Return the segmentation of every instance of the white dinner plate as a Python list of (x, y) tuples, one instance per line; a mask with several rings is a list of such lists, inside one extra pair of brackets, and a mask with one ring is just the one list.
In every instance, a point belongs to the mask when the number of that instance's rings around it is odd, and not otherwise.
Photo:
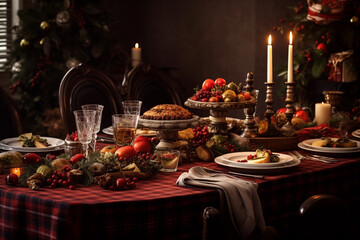
[(65, 144), (64, 140), (50, 137), (40, 137), (47, 140), (47, 142), (51, 145), (48, 147), (43, 148), (29, 147), (21, 147), (18, 136), (13, 138), (10, 138), (4, 139), (0, 141), (0, 149), (9, 151), (28, 152), (41, 152), (56, 151), (61, 150), (64, 148), (64, 144)]
[(356, 130), (352, 132), (352, 136), (357, 137), (355, 138), (360, 138), (360, 129)]
[[(346, 147), (340, 148), (324, 147), (312, 146), (312, 143), (315, 141), (322, 140), (318, 138), (319, 139), (311, 139), (305, 140), (302, 142), (306, 147), (311, 148), (322, 151), (327, 152), (344, 152), (360, 150), (360, 142), (356, 141), (354, 142), (357, 142), (357, 147)], [(333, 137), (332, 139), (334, 139)]]
[(277, 153), (272, 153), (278, 155), (280, 159), (279, 162), (263, 163), (259, 163), (257, 164), (251, 163), (251, 160), (247, 162), (239, 162), (237, 161), (246, 160), (247, 156), (256, 154), (254, 153), (256, 152), (237, 152), (235, 153), (230, 153), (219, 156), (222, 160), (229, 162), (240, 167), (251, 167), (255, 168), (270, 167), (281, 166), (287, 164), (293, 160), (293, 159), (294, 158), (289, 155)]
[(297, 166), (301, 162), (299, 159), (295, 159), (288, 155), (284, 154), (280, 154), (280, 159), (284, 158), (285, 159), (292, 159), (289, 161), (286, 162), (288, 163), (283, 163), (282, 165), (278, 165), (272, 166), (268, 164), (262, 164), (267, 166), (256, 167), (257, 164), (246, 164), (240, 165), (236, 162), (227, 161), (220, 157), (215, 158), (215, 162), (220, 165), (231, 168), (235, 171), (241, 172), (258, 173), (273, 173)]
[(343, 150), (343, 148), (338, 148), (338, 151), (335, 152), (328, 149), (332, 149), (330, 148), (325, 148), (317, 149), (304, 144), (305, 143), (302, 142), (298, 143), (298, 147), (302, 149), (314, 152), (323, 153), (327, 153), (336, 154), (340, 153), (341, 154), (356, 153), (360, 152), (360, 148), (353, 150)]
[[(156, 131), (149, 130), (137, 129), (136, 134), (136, 135), (147, 136), (154, 136), (156, 135)], [(113, 128), (114, 127), (110, 126), (106, 128), (105, 128), (101, 131), (104, 131), (102, 132), (109, 135), (113, 135)]]

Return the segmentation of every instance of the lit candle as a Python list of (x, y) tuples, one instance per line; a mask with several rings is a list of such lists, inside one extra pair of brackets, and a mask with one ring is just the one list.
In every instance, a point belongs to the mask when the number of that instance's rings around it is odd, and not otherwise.
[(270, 34), (268, 38), (267, 53), (267, 82), (269, 83), (273, 83), (273, 64), (272, 47), (272, 41), (271, 36)]
[(292, 32), (290, 32), (289, 40), (288, 55), (288, 82), (291, 83), (293, 82), (293, 48), (292, 41), (293, 35), (292, 37)]
[(314, 120), (317, 124), (318, 125), (325, 123), (326, 124), (330, 124), (331, 112), (331, 104), (322, 102), (323, 103), (316, 103), (315, 108), (315, 120)]
[(21, 169), (19, 168), (10, 168), (10, 173), (17, 174), (15, 175), (20, 176), (21, 172)]
[(134, 67), (140, 63), (141, 61), (141, 48), (140, 48), (138, 43), (136, 43), (134, 47), (132, 49), (132, 66)]

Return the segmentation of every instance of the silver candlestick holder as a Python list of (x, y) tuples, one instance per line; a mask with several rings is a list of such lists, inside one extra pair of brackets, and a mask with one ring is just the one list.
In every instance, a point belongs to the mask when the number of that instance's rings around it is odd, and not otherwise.
[(292, 81), (291, 83), (287, 82), (285, 83), (287, 86), (286, 93), (286, 97), (285, 101), (286, 105), (286, 109), (285, 114), (287, 119), (287, 123), (279, 130), (286, 136), (290, 136), (294, 135), (296, 129), (295, 128), (291, 121), (295, 112), (294, 105), (293, 107), (294, 97), (294, 84)]
[[(245, 118), (244, 123), (246, 127), (242, 134), (241, 133), (241, 137), (245, 138), (249, 138), (256, 137), (255, 126), (255, 122), (254, 118), (255, 108), (257, 103), (257, 99), (256, 101), (256, 104), (250, 107), (246, 108), (244, 108)], [(251, 93), (253, 90), (254, 74), (251, 72), (250, 71), (247, 75), (245, 90)]]
[(273, 102), (274, 104), (273, 97), (273, 87), (274, 83), (271, 83), (265, 82), (265, 84), (267, 87), (266, 95), (266, 99), (265, 101), (267, 110), (266, 110), (265, 114), (267, 119), (270, 124), (271, 122), (271, 116), (273, 116), (275, 112), (274, 113), (273, 106)]

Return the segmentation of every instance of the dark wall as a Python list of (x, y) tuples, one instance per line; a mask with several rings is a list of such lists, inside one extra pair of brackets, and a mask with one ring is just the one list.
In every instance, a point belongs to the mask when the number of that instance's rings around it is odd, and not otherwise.
[[(274, 68), (287, 62), (287, 37), (272, 30), (273, 26), (279, 24), (279, 19), (285, 16), (289, 4), (296, 4), (296, 1), (276, 0), (261, 1), (257, 0), (126, 0), (119, 1), (115, 0), (105, 0), (101, 2), (106, 8), (111, 19), (110, 28), (117, 33), (118, 40), (129, 53), (135, 42), (139, 42), (144, 60), (159, 67), (173, 67), (179, 70), (182, 85), (185, 89), (184, 98), (190, 97), (194, 93), (193, 88), (201, 84), (207, 78), (213, 78), (222, 77), (228, 81), (241, 82), (245, 84), (246, 72), (253, 71), (255, 78), (254, 87), (260, 90), (258, 113), (265, 113), (265, 97), (266, 91), (264, 83), (266, 79), (266, 47), (268, 34), (273, 34)], [(275, 97), (275, 108), (286, 105), (281, 98)], [(239, 116), (241, 111), (230, 112), (230, 116)], [(281, 83), (274, 76), (275, 82)]]

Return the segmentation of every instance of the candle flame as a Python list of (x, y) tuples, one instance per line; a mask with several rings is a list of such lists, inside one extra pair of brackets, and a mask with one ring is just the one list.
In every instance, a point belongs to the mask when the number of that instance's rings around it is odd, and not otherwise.
[(10, 172), (17, 175), (18, 176), (20, 176), (20, 168), (11, 168)]
[(290, 33), (290, 38), (289, 36), (290, 39), (289, 41), (291, 46), (292, 43), (293, 41), (293, 36), (291, 30)]
[(268, 45), (271, 45), (272, 41), (271, 37), (271, 33), (268, 38)]
[(139, 44), (137, 43), (135, 43), (135, 48), (139, 48)]

